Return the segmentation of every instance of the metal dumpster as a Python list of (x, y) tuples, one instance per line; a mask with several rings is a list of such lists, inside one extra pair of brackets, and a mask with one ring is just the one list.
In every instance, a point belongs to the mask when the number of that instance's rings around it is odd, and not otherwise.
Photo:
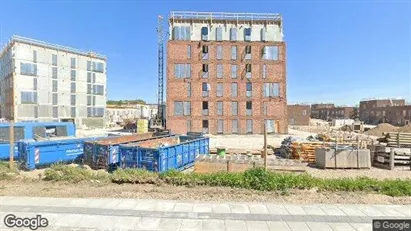
[(119, 166), (122, 168), (139, 168), (157, 172), (163, 172), (172, 169), (182, 170), (193, 166), (197, 155), (202, 154), (209, 154), (209, 138), (207, 137), (179, 136), (173, 135), (168, 137), (154, 140), (142, 141), (142, 142), (120, 145), (120, 159)]
[(23, 169), (29, 169), (31, 170), (46, 165), (62, 162), (82, 162), (83, 158), (83, 146), (85, 141), (91, 141), (100, 139), (102, 137), (93, 137), (89, 138), (78, 138), (58, 140), (47, 141), (43, 141), (25, 140), (18, 142), (19, 153), (20, 157), (20, 162)]
[(124, 144), (141, 141), (160, 138), (151, 133), (142, 134), (125, 136), (109, 138), (93, 142), (86, 142), (84, 145), (84, 163), (88, 165), (93, 169), (111, 169), (116, 168), (119, 161), (119, 145)]

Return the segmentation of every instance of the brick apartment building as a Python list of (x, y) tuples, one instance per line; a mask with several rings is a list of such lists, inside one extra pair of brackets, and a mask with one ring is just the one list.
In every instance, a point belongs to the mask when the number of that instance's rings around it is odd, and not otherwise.
[(333, 104), (314, 104), (312, 105), (311, 106), (311, 118), (320, 119), (328, 121), (335, 119), (353, 119), (357, 117), (358, 115), (358, 108), (356, 107), (347, 107), (337, 106), (337, 107)]
[(334, 106), (334, 104), (328, 103), (324, 104), (312, 104), (311, 107), (311, 118), (318, 119), (320, 119), (320, 110), (324, 109), (333, 108)]
[(288, 116), (288, 121), (290, 125), (309, 125), (310, 121), (310, 117), (311, 111), (310, 105), (296, 104), (294, 105), (289, 105), (287, 106)]
[(368, 124), (389, 123), (393, 125), (400, 126), (406, 125), (410, 122), (411, 118), (411, 105), (406, 105), (404, 99), (380, 99), (378, 100), (368, 100), (360, 101), (360, 120), (361, 120)]
[(266, 121), (268, 133), (287, 133), (286, 66), (285, 42), (283, 41), (282, 18), (277, 14), (178, 12), (171, 12), (169, 20), (170, 37), (167, 46), (167, 127), (176, 133), (184, 133), (188, 131), (215, 134), (261, 134), (263, 130), (263, 125)]

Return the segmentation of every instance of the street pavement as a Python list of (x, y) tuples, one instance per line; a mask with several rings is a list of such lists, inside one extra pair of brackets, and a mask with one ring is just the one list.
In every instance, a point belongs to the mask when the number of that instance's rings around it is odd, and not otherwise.
[[(215, 231), (222, 230), (302, 230), (313, 230), (317, 231), (326, 230), (372, 230), (372, 219), (411, 219), (411, 205), (370, 205), (318, 204), (300, 205), (292, 204), (252, 203), (241, 203), (191, 202), (164, 200), (93, 198), (84, 199), (74, 198), (4, 197), (0, 197), (0, 230), (31, 230), (27, 228), (10, 228), (6, 226), (4, 218), (9, 214), (14, 214), (16, 218), (34, 218), (38, 215), (48, 220), (47, 227), (41, 227), (37, 230), (211, 230)], [(15, 219), (14, 223), (8, 221), (9, 224), (18, 224)]]

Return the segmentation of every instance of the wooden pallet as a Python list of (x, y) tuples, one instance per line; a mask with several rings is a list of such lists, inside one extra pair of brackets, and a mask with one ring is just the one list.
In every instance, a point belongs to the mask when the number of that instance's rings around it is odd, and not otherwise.
[(411, 150), (408, 148), (400, 148), (380, 146), (375, 146), (371, 149), (373, 153), (373, 164), (374, 166), (382, 168), (391, 170), (396, 169), (404, 169), (411, 170)]

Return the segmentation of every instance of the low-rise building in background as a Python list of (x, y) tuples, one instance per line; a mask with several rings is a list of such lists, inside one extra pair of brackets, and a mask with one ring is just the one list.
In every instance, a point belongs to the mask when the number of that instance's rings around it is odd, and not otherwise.
[(296, 104), (294, 105), (289, 105), (287, 106), (288, 114), (288, 121), (289, 125), (309, 125), (310, 123), (310, 118), (311, 110), (310, 105)]

